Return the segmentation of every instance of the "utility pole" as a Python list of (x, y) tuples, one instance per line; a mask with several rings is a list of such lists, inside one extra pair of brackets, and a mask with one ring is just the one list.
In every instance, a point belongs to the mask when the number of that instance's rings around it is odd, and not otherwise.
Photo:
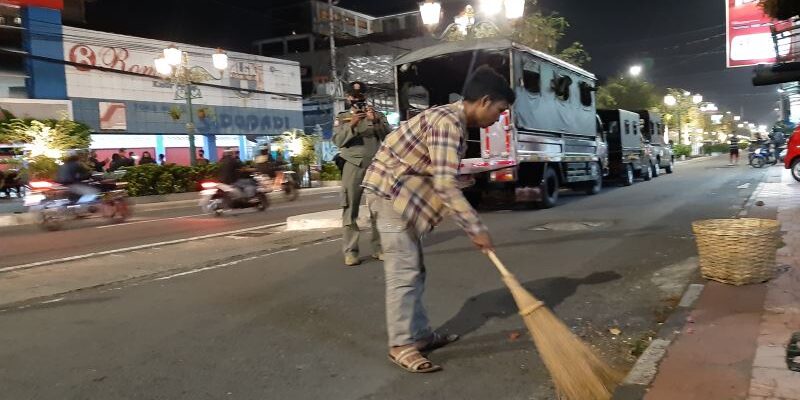
[(334, 33), (335, 35), (334, 23), (334, 19), (333, 0), (328, 0), (329, 12), (329, 38), (330, 46), (331, 68), (331, 82), (334, 88), (334, 93), (336, 92), (337, 84), (336, 52), (335, 42)]

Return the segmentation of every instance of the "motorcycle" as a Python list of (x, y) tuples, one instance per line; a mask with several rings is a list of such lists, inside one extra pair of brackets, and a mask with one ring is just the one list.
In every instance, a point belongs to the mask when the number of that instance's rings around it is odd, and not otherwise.
[(222, 216), (224, 212), (234, 209), (256, 208), (260, 211), (266, 210), (269, 205), (268, 193), (272, 192), (274, 184), (272, 179), (265, 175), (258, 174), (254, 174), (252, 180), (248, 179), (243, 179), (235, 184), (230, 185), (219, 182), (208, 181), (201, 183), (200, 199), (199, 204), (204, 213), (214, 214), (216, 216)]
[(65, 221), (70, 218), (87, 218), (97, 214), (116, 223), (123, 222), (131, 217), (132, 212), (124, 182), (119, 182), (115, 179), (103, 179), (102, 174), (94, 174), (91, 179), (83, 182), (85, 184), (96, 189), (96, 194), (77, 195), (67, 186), (48, 181), (34, 181), (30, 183), (31, 190), (24, 202), (30, 212), (36, 214), (40, 225), (44, 229), (52, 231), (61, 229)]
[(296, 172), (292, 171), (278, 171), (277, 176), (276, 174), (275, 184), (280, 186), (280, 190), (283, 191), (285, 197), (290, 201), (295, 201), (299, 197), (299, 193), (300, 185), (296, 175)]
[(776, 165), (778, 162), (778, 158), (774, 151), (769, 147), (765, 146), (760, 148), (755, 149), (750, 159), (750, 165), (756, 168), (761, 168), (768, 164), (771, 165)]

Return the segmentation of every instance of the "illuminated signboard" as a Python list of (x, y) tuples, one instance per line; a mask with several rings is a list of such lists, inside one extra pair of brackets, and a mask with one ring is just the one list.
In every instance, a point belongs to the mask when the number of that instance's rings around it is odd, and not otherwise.
[(759, 0), (726, 0), (727, 26), (727, 64), (728, 68), (750, 66), (758, 64), (771, 63), (776, 62), (776, 49), (772, 38), (771, 27), (774, 21), (764, 13), (763, 9), (758, 6)]

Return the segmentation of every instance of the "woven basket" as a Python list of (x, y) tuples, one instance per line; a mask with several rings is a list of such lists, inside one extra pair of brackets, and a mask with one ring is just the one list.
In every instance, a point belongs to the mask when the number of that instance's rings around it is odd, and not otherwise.
[(776, 252), (779, 241), (779, 223), (774, 220), (747, 218), (741, 219), (721, 219), (697, 221), (693, 223), (693, 230), (695, 234), (700, 258), (700, 267), (703, 277), (713, 280), (738, 286), (747, 284), (764, 282), (772, 278), (776, 270), (775, 261)]

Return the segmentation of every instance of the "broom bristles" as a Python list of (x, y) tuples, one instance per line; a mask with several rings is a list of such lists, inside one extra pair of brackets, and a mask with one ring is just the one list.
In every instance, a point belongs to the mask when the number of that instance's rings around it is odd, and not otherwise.
[(519, 283), (513, 275), (509, 274), (502, 277), (516, 302), (524, 321), (532, 336), (534, 342), (555, 386), (559, 398), (567, 400), (606, 400), (612, 397), (614, 388), (622, 380), (622, 374), (614, 370), (605, 363), (557, 317)]

